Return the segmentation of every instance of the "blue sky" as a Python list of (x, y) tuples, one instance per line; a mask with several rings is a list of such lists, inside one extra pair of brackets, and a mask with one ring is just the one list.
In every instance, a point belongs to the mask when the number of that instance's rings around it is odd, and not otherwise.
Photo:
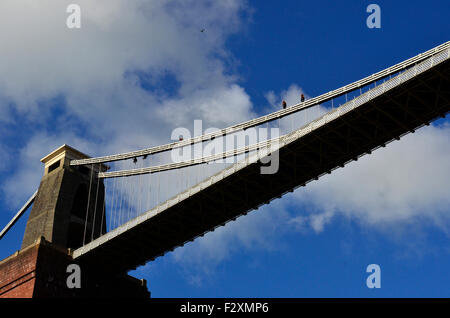
[[(43, 171), (39, 159), (64, 142), (92, 155), (101, 155), (136, 149), (167, 142), (174, 127), (192, 125), (193, 119), (202, 119), (211, 126), (224, 127), (273, 109), (284, 98), (304, 92), (308, 96), (316, 96), (362, 78), (450, 40), (450, 7), (447, 1), (297, 1), (169, 1), (136, 1), (129, 5), (124, 1), (79, 1), (82, 11), (82, 29), (72, 32), (64, 26), (66, 1), (46, 1), (23, 8), (16, 3), (28, 0), (8, 1), (0, 3), (0, 20), (6, 25), (0, 29), (0, 142), (0, 224), (6, 224), (37, 186)], [(450, 127), (447, 120), (440, 121), (326, 177), (160, 258), (133, 272), (138, 278), (146, 278), (153, 297), (450, 297), (450, 190)], [(7, 257), (20, 247), (27, 214), (0, 243), (0, 258)], [(381, 6), (381, 29), (368, 29), (366, 8), (371, 2)], [(381, 265), (381, 289), (368, 289), (366, 267), (371, 263)]]

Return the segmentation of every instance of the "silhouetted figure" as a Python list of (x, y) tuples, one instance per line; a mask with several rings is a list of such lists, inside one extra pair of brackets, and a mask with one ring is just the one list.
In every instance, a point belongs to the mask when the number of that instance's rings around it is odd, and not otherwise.
[(305, 100), (304, 94), (301, 94), (301, 102), (304, 102)]
[(284, 101), (283, 99), (282, 104), (283, 109), (286, 109), (287, 105), (285, 99)]
[(136, 165), (137, 161), (137, 158), (135, 158), (137, 157), (133, 158), (133, 163), (135, 163)]

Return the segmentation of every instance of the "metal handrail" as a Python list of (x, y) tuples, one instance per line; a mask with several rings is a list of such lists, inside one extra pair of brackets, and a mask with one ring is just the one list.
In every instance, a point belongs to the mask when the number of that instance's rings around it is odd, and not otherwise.
[(262, 124), (314, 106), (345, 94), (353, 90), (364, 86), (379, 80), (424, 60), (430, 57), (446, 50), (450, 48), (450, 40), (436, 47), (402, 62), (376, 73), (357, 81), (337, 89), (287, 108), (250, 120), (210, 133), (184, 140), (141, 150), (106, 156), (69, 161), (71, 166), (97, 164), (128, 159), (148, 155), (164, 152), (173, 149), (209, 140)]

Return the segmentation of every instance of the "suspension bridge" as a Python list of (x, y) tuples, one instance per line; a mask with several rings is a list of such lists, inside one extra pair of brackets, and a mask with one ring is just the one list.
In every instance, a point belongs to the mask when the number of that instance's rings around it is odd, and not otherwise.
[[(450, 41), (372, 75), (340, 88), (263, 116), (227, 128), (158, 146), (130, 152), (91, 158), (67, 146), (63, 146), (43, 159), (48, 177), (60, 168), (83, 175), (83, 181), (77, 189), (69, 185), (53, 196), (63, 195), (71, 198), (71, 220), (76, 220), (68, 228), (72, 237), (61, 244), (70, 248), (73, 259), (82, 263), (105, 265), (111, 272), (124, 273), (175, 249), (229, 222), (325, 175), (408, 134), (437, 119), (444, 118), (450, 109)], [(67, 176), (58, 181), (45, 181), (0, 235), (4, 234), (31, 204), (37, 210), (48, 206), (48, 193)], [(45, 227), (32, 209), (22, 248), (31, 243), (37, 234), (28, 228)], [(65, 235), (54, 230), (50, 242)]]

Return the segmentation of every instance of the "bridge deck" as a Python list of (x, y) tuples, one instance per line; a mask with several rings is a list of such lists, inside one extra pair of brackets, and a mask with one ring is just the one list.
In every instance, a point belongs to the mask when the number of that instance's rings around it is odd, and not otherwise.
[(280, 163), (278, 173), (271, 175), (260, 174), (260, 164), (255, 158), (236, 164), (187, 192), (142, 215), (109, 233), (74, 251), (72, 256), (82, 262), (97, 262), (101, 259), (109, 270), (126, 272), (139, 266), (178, 247), (215, 228), (281, 196), (286, 193), (340, 167), (351, 161), (380, 147), (440, 117), (444, 117), (450, 110), (450, 65), (448, 53), (440, 64), (425, 66), (420, 72), (393, 88), (380, 86), (331, 112), (320, 119), (282, 139), (279, 151)]

